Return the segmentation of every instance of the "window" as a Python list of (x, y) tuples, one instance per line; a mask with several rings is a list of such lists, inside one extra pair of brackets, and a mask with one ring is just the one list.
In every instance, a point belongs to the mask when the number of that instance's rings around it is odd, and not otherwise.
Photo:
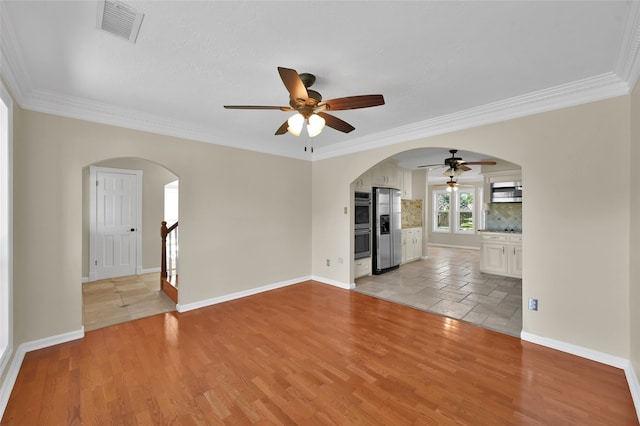
[(439, 190), (433, 191), (433, 232), (453, 232), (462, 234), (475, 232), (476, 227), (474, 210), (476, 205), (475, 200), (475, 188), (447, 192), (446, 190)]
[(456, 192), (456, 197), (457, 217), (456, 226), (457, 232), (473, 232), (474, 230), (474, 190), (460, 190)]
[(433, 230), (436, 232), (450, 232), (450, 193), (443, 191), (434, 191), (434, 226)]
[(12, 101), (3, 84), (0, 81), (0, 376), (2, 375), (12, 351), (12, 272), (11, 268), (12, 236), (11, 214), (12, 206), (12, 149)]

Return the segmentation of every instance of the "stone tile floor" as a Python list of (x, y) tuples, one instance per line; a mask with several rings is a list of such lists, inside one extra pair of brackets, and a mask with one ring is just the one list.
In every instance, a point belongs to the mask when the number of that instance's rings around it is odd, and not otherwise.
[(428, 259), (416, 261), (401, 265), (399, 269), (380, 275), (367, 276), (357, 279), (355, 291), (441, 315), (461, 320), (510, 335), (519, 336), (522, 328), (522, 280), (483, 273), (479, 271), (480, 255), (478, 250), (435, 247), (428, 247)]
[(175, 310), (175, 305), (160, 289), (160, 281), (159, 272), (147, 274), (100, 280), (83, 284), (83, 321), (85, 332), (128, 321)]

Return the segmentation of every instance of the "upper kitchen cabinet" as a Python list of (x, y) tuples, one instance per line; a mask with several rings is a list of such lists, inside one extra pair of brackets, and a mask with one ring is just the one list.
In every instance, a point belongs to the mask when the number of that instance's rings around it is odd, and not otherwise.
[(357, 178), (354, 182), (354, 190), (358, 192), (370, 192), (372, 187), (371, 180), (371, 172), (372, 171), (368, 170)]
[(398, 188), (400, 179), (398, 175), (399, 173), (399, 169), (395, 161), (388, 160), (384, 162), (377, 165), (371, 169), (371, 177), (373, 186), (389, 187)]
[(404, 199), (408, 199), (408, 200), (412, 199), (412, 170), (408, 169), (400, 168), (398, 175), (402, 177), (401, 188), (401, 198)]

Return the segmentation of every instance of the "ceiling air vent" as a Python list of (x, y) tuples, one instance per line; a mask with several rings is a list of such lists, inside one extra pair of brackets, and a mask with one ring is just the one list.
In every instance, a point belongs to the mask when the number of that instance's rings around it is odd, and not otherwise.
[(114, 0), (103, 0), (98, 3), (98, 17), (97, 24), (98, 28), (116, 36), (130, 41), (135, 44), (144, 15), (138, 12), (133, 8), (120, 1)]

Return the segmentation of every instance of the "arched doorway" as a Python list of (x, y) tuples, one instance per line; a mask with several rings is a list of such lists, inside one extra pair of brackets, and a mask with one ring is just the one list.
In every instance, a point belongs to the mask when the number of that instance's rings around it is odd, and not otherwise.
[[(404, 152), (390, 157), (367, 171), (352, 183), (352, 191), (369, 191), (377, 186), (396, 187), (402, 194), (402, 235), (401, 240), (402, 260), (398, 269), (379, 275), (375, 274), (366, 258), (354, 260), (354, 279), (356, 291), (471, 323), (512, 335), (519, 335), (522, 328), (522, 278), (489, 273), (481, 267), (483, 242), (487, 228), (495, 227), (498, 220), (505, 220), (504, 226), (515, 234), (503, 236), (508, 240), (519, 235), (521, 242), (522, 222), (522, 204), (505, 205), (491, 203), (490, 183), (495, 175), (497, 179), (522, 173), (519, 166), (491, 156), (467, 151), (461, 152), (466, 161), (495, 161), (496, 165), (486, 166), (472, 165), (469, 170), (454, 174), (443, 165), (449, 156), (448, 149), (424, 148)], [(376, 218), (372, 218), (371, 246), (376, 245)], [(456, 186), (448, 185), (447, 181), (456, 181)]]
[[(175, 310), (175, 303), (160, 291), (160, 227), (164, 217), (164, 195), (165, 185), (177, 180), (177, 176), (169, 170), (151, 161), (138, 158), (114, 158), (94, 163), (83, 170), (83, 325), (87, 331), (156, 314)], [(95, 248), (100, 238), (96, 219), (106, 207), (100, 204), (100, 196), (91, 195), (100, 193), (95, 186), (98, 181), (91, 173), (97, 170), (104, 172), (107, 177), (111, 174), (138, 176), (138, 186), (137, 206), (129, 205), (134, 201), (121, 201), (124, 206), (120, 211), (109, 206), (108, 210), (119, 211), (114, 216), (121, 215), (121, 211), (132, 212), (138, 216), (134, 226), (126, 230), (132, 233), (125, 238), (136, 242), (119, 250), (113, 249), (114, 258), (127, 253), (132, 261), (123, 263), (135, 263), (131, 269), (123, 269), (97, 268), (104, 263), (109, 263), (109, 258), (100, 254)], [(110, 198), (119, 199), (125, 197), (121, 192)], [(115, 244), (103, 244), (112, 248)]]

